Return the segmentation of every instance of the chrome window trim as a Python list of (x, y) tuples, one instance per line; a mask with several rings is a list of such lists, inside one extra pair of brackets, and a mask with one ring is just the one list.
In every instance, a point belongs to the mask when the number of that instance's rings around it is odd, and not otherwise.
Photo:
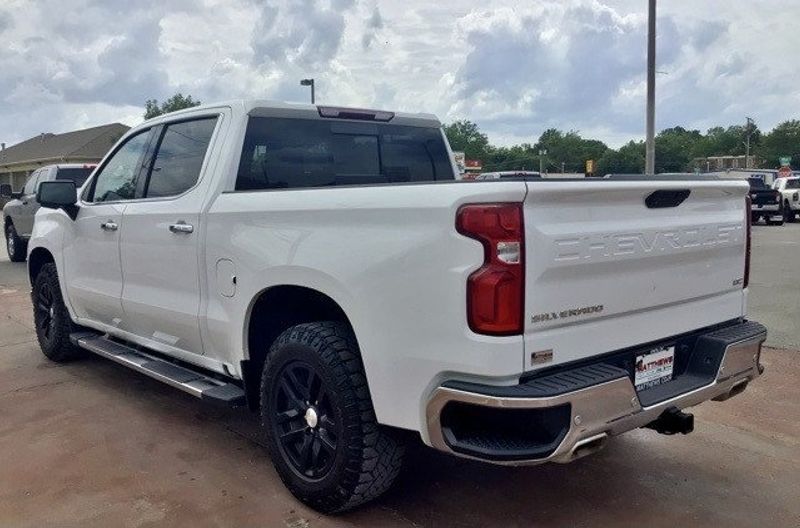
[[(78, 201), (79, 207), (91, 207), (99, 205), (114, 204), (144, 203), (153, 202), (174, 201), (188, 194), (197, 188), (204, 178), (208, 156), (214, 142), (215, 142), (224, 117), (224, 112), (220, 111), (215, 113), (193, 115), (189, 117), (185, 116), (169, 121), (163, 121), (137, 131), (130, 138), (145, 132), (149, 132), (158, 127), (166, 127), (171, 124), (189, 121), (200, 120), (215, 117), (217, 121), (208, 146), (201, 168), (200, 174), (194, 185), (183, 192), (179, 194), (170, 196), (147, 198), (148, 197), (109, 201), (93, 202), (85, 201), (82, 193)], [(87, 193), (93, 182), (106, 165), (99, 166), (92, 175), (90, 179), (85, 182), (86, 189), (84, 193)], [(160, 147), (160, 138), (158, 138), (159, 145)]]

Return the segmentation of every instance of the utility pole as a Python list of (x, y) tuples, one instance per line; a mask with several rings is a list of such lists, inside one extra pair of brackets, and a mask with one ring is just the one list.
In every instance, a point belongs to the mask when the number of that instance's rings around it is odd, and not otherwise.
[(646, 175), (655, 175), (655, 85), (656, 63), (656, 0), (649, 0), (648, 21), (647, 73), (647, 99), (646, 122), (646, 162), (645, 171)]
[(746, 149), (745, 164), (745, 168), (751, 168), (750, 161), (751, 137), (753, 133), (753, 127), (754, 121), (750, 117), (746, 117), (746, 138), (745, 145)]
[(315, 104), (315, 83), (313, 78), (308, 78), (310, 79), (303, 79), (300, 81), (300, 85), (305, 86), (310, 86), (311, 96), (311, 104)]

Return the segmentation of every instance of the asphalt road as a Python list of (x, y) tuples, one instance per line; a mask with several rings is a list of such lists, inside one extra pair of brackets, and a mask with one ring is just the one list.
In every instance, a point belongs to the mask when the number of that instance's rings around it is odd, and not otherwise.
[(97, 357), (61, 366), (44, 360), (35, 342), (24, 266), (0, 258), (0, 526), (29, 527), (54, 526), (108, 527), (183, 526), (282, 527), (375, 526), (503, 526), (656, 527), (697, 526), (800, 526), (800, 368), (796, 349), (800, 347), (798, 284), (800, 280), (800, 224), (781, 228), (755, 226), (750, 316), (770, 327), (770, 345), (789, 349), (766, 349), (762, 357), (767, 372), (743, 394), (725, 403), (710, 402), (696, 408), (696, 431), (690, 435), (668, 437), (640, 429), (614, 439), (604, 451), (571, 464), (512, 469), (459, 460), (421, 447), (411, 452), (405, 472), (390, 494), (358, 511), (337, 517), (324, 517), (299, 505), (283, 487), (262, 448), (254, 419), (245, 411), (223, 412), (210, 409), (189, 396)]
[(751, 284), (748, 303), (750, 317), (766, 325), (769, 330), (768, 345), (776, 347), (800, 349), (800, 223), (791, 223), (780, 227), (759, 225), (753, 226), (751, 268)]

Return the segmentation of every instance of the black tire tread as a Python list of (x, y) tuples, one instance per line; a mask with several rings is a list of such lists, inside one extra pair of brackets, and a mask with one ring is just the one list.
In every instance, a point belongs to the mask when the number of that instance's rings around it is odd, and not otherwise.
[(794, 223), (796, 220), (796, 212), (792, 210), (791, 206), (788, 200), (784, 204), (784, 218), (785, 222)]
[(56, 326), (53, 330), (56, 336), (54, 343), (50, 345), (44, 341), (34, 314), (37, 339), (44, 355), (50, 360), (56, 362), (64, 362), (73, 360), (83, 356), (83, 351), (71, 343), (69, 338), (70, 334), (76, 331), (79, 327), (72, 322), (62, 297), (55, 263), (50, 262), (43, 265), (35, 279), (33, 291), (36, 292), (42, 281), (49, 281), (53, 295), (53, 300), (59, 312)]
[(347, 426), (356, 429), (353, 438), (362, 440), (347, 446), (347, 458), (344, 475), (336, 491), (323, 499), (306, 497), (279, 471), (282, 479), (288, 488), (302, 501), (321, 512), (332, 513), (347, 511), (376, 498), (389, 489), (401, 470), (405, 446), (400, 437), (377, 423), (357, 343), (347, 326), (338, 322), (327, 321), (301, 324), (291, 327), (281, 334), (272, 345), (264, 367), (261, 383), (262, 424), (267, 431), (264, 396), (266, 392), (267, 373), (275, 351), (287, 342), (302, 343), (316, 350), (325, 365), (329, 367), (335, 379), (335, 388), (343, 399), (345, 408), (357, 411), (358, 421)]
[(13, 224), (8, 224), (6, 227), (5, 234), (6, 238), (14, 237), (14, 253), (8, 255), (11, 262), (23, 262), (26, 260), (27, 246), (26, 242), (20, 237), (19, 237)]

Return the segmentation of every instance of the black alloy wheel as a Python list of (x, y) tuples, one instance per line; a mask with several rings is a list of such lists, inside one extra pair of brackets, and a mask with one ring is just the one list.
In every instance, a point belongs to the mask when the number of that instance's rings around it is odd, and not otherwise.
[(279, 382), (274, 388), (272, 416), (272, 432), (283, 454), (300, 477), (312, 480), (320, 480), (327, 475), (335, 459), (339, 435), (337, 429), (337, 419), (323, 380), (311, 365), (302, 361), (294, 361), (284, 366), (279, 376)]
[(49, 345), (52, 343), (57, 325), (57, 318), (59, 314), (55, 314), (54, 295), (50, 282), (43, 282), (38, 285), (36, 292), (34, 309), (35, 313), (34, 319), (36, 323), (37, 335)]
[(40, 269), (34, 281), (32, 292), (33, 315), (37, 338), (43, 354), (52, 361), (61, 362), (75, 359), (83, 355), (82, 351), (71, 343), (69, 337), (71, 333), (80, 329), (71, 319), (62, 297), (56, 268), (54, 263), (46, 263)]

